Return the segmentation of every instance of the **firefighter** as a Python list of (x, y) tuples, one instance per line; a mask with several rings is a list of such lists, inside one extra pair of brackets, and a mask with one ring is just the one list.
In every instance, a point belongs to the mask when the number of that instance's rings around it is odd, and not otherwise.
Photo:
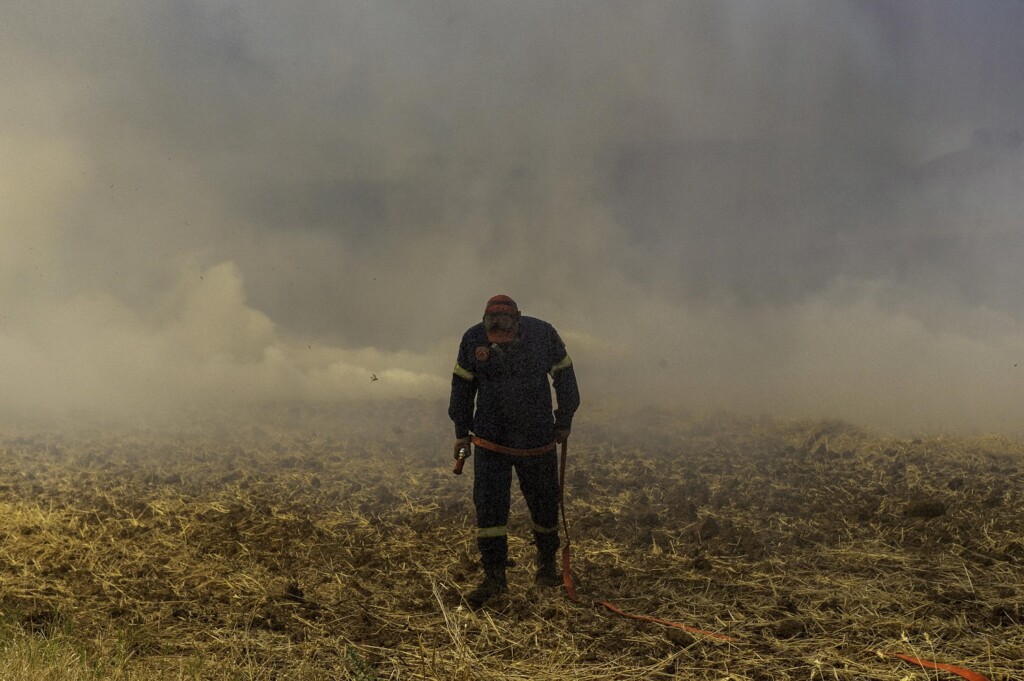
[[(482, 322), (466, 331), (461, 341), (452, 380), (449, 414), (455, 426), (454, 454), (475, 449), (473, 497), (477, 522), (477, 542), (485, 575), (482, 582), (464, 598), (475, 609), (507, 589), (506, 567), (508, 563), (507, 534), (512, 473), (514, 469), (530, 512), (537, 555), (535, 582), (541, 586), (556, 586), (562, 583), (557, 569), (559, 484), (556, 445), (566, 442), (580, 398), (572, 362), (559, 335), (549, 323), (520, 314), (517, 304), (506, 295), (496, 295), (487, 301)], [(552, 409), (551, 384), (557, 399), (557, 409)]]

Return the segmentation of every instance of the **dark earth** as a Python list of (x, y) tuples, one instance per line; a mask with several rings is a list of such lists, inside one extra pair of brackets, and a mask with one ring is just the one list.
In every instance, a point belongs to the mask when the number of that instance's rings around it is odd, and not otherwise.
[[(570, 441), (565, 494), (578, 603), (569, 602), (562, 590), (539, 591), (533, 586), (529, 522), (521, 497), (512, 505), (510, 594), (479, 613), (465, 608), (458, 593), (479, 580), (470, 497), (472, 458), (462, 478), (451, 475), (449, 427), (441, 405), (406, 403), (347, 410), (345, 420), (321, 409), (268, 410), (255, 419), (204, 417), (180, 428), (62, 427), (16, 424), (0, 429), (0, 598), (5, 642), (58, 639), (74, 646), (100, 678), (413, 679), (608, 678), (888, 680), (958, 678), (949, 672), (923, 669), (893, 656), (897, 653), (964, 667), (995, 680), (1023, 679), (1024, 639), (1024, 448), (1018, 440), (983, 436), (892, 438), (839, 422), (792, 422), (718, 415), (630, 414), (628, 419), (597, 413), (581, 418)], [(734, 639), (620, 617), (597, 601)]]

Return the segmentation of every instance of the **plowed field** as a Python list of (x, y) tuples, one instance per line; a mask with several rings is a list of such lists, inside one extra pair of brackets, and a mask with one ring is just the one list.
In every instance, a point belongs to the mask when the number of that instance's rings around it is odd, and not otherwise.
[[(471, 501), (472, 459), (461, 478), (451, 475), (449, 424), (440, 405), (406, 405), (349, 413), (344, 421), (296, 410), (263, 413), (257, 422), (211, 419), (180, 429), (6, 427), (0, 431), (0, 599), (3, 678), (269, 679), (803, 679), (854, 680), (957, 679), (950, 671), (922, 669), (895, 654), (964, 667), (994, 680), (1024, 679), (1024, 447), (1017, 441), (990, 437), (898, 439), (869, 434), (845, 423), (793, 423), (727, 417), (628, 417), (629, 430), (611, 425), (611, 415), (582, 415), (570, 442), (566, 495), (579, 604), (568, 601), (562, 589), (539, 591), (533, 585), (529, 519), (521, 497), (513, 505), (509, 596), (477, 612), (465, 608), (458, 594), (479, 579)], [(730, 637), (724, 639), (616, 615), (597, 602)]]

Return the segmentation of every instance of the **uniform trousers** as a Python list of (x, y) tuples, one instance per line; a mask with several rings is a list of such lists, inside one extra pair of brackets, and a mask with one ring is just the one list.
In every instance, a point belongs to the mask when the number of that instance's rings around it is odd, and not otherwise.
[(533, 525), (533, 533), (539, 556), (553, 556), (559, 545), (558, 524), (558, 461), (555, 449), (542, 455), (516, 456), (492, 451), (475, 445), (473, 496), (477, 519), (479, 548), (483, 565), (487, 567), (504, 567), (508, 559), (507, 526), (511, 501), (510, 496), (512, 472), (515, 468), (521, 491), (527, 504)]

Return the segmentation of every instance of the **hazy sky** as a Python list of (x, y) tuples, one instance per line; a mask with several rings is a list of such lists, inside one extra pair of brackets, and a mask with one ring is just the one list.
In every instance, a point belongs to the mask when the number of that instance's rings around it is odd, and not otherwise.
[(576, 363), (585, 405), (617, 399), (788, 416), (834, 417), (888, 429), (1021, 429), (1024, 376), (1024, 3), (985, 1), (660, 2), (194, 1), (3, 1), (0, 13), (0, 406), (66, 408), (126, 414), (210, 403), (402, 396), (446, 399), (458, 339), (493, 293), (506, 293), (562, 331)]

